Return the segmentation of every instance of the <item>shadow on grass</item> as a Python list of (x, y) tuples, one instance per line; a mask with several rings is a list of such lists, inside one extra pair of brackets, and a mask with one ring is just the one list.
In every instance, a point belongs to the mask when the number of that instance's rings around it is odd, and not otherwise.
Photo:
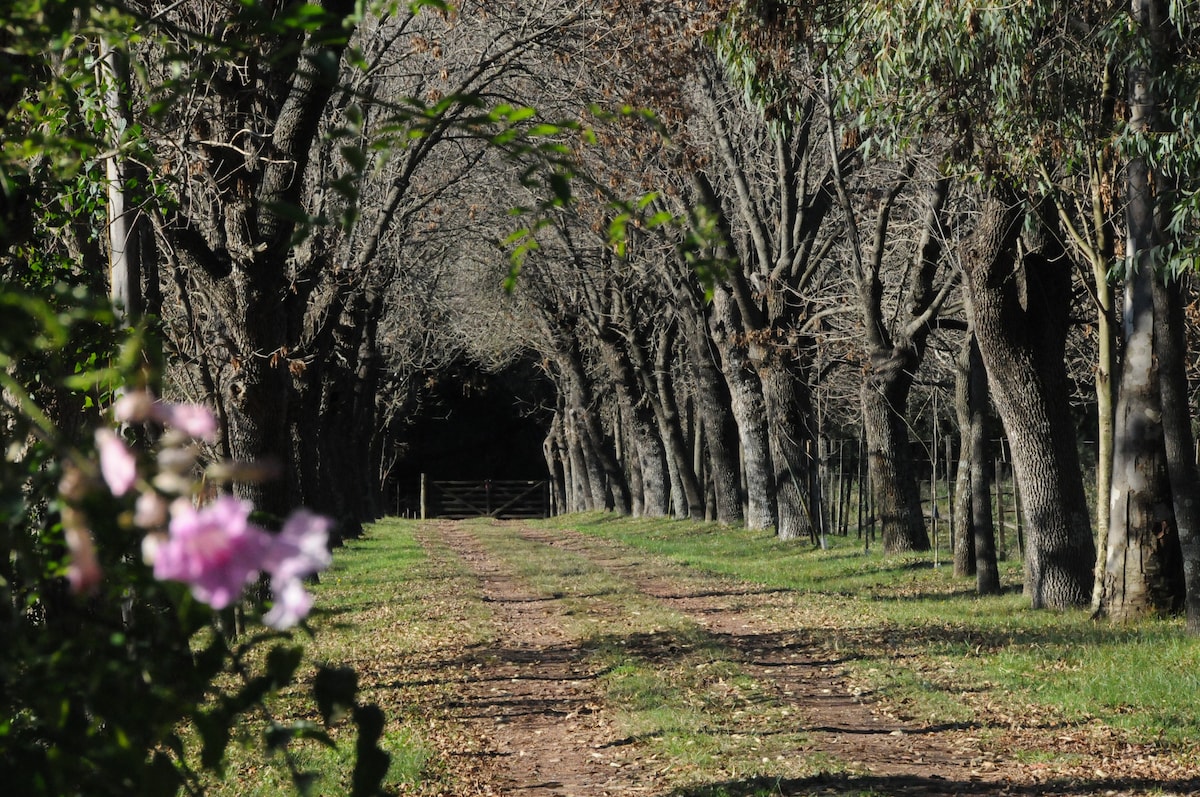
[[(974, 587), (963, 587), (958, 589), (948, 590), (905, 592), (885, 591), (878, 589), (873, 590), (868, 588), (865, 592), (871, 601), (879, 603), (938, 602), (966, 601), (991, 598), (999, 596), (980, 596)], [(1021, 594), (1024, 586), (1020, 583), (1002, 586), (1000, 595)], [(849, 596), (864, 594), (860, 593), (838, 593)]]
[(1138, 793), (1195, 794), (1200, 788), (1200, 778), (1166, 781), (1143, 778), (1074, 780), (1057, 780), (1034, 784), (1017, 784), (993, 781), (953, 780), (929, 776), (879, 776), (832, 773), (822, 773), (811, 777), (798, 779), (780, 779), (761, 777), (706, 785), (668, 792), (664, 797), (798, 797), (840, 795), (847, 797), (888, 797), (895, 795), (934, 797), (948, 797), (952, 795), (994, 795), (1000, 793), (1010, 796), (1116, 794)]

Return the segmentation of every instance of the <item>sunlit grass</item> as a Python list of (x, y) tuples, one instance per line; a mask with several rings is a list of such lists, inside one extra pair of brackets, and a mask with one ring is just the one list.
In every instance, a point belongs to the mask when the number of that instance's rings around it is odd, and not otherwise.
[[(616, 734), (630, 740), (640, 759), (662, 762), (678, 795), (779, 794), (774, 777), (806, 778), (847, 771), (848, 763), (814, 751), (791, 710), (744, 673), (741, 656), (692, 619), (642, 591), (625, 570), (677, 584), (696, 577), (710, 590), (713, 577), (757, 583), (773, 593), (725, 596), (731, 607), (751, 612), (780, 612), (806, 643), (825, 648), (853, 685), (912, 722), (968, 726), (984, 745), (1007, 746), (1011, 729), (1034, 728), (1055, 735), (1103, 726), (1128, 743), (1156, 743), (1172, 751), (1194, 752), (1200, 739), (1200, 646), (1174, 621), (1154, 621), (1126, 627), (1093, 623), (1084, 612), (1033, 612), (1020, 593), (1020, 562), (1004, 562), (1005, 595), (977, 599), (970, 579), (954, 579), (948, 561), (935, 568), (929, 555), (890, 557), (863, 551), (858, 540), (833, 538), (824, 551), (804, 542), (781, 543), (769, 534), (673, 520), (635, 520), (588, 514), (532, 524), (582, 530), (591, 540), (541, 542), (523, 535), (519, 527), (479, 522), (464, 526), (498, 566), (532, 593), (554, 601), (557, 626), (588, 661)], [(439, 663), (469, 647), (495, 644), (503, 633), (469, 568), (429, 524), (387, 520), (335, 553), (335, 563), (316, 587), (315, 639), (305, 643), (310, 662), (348, 663), (360, 671), (363, 701), (380, 703), (389, 718), (382, 745), (393, 757), (385, 785), (388, 793), (455, 793), (445, 735), (459, 732), (430, 723), (430, 706), (453, 697), (454, 682), (437, 685)], [(251, 747), (231, 746), (228, 779), (213, 794), (273, 796), (292, 793), (288, 772), (279, 758), (263, 763), (253, 751), (262, 727), (249, 724), (241, 732)], [(337, 728), (338, 752), (309, 744), (297, 746), (298, 766), (322, 774), (314, 793), (343, 794), (352, 761), (349, 734)], [(311, 718), (306, 681), (278, 696), (272, 707), (280, 719)], [(1009, 750), (1019, 761), (1070, 764), (1073, 752)]]
[[(595, 563), (589, 556), (523, 539), (511, 526), (473, 525), (471, 531), (491, 555), (522, 578), (524, 585), (561, 603), (565, 625), (600, 676), (601, 691), (621, 736), (636, 740), (640, 756), (669, 764), (674, 781), (683, 784), (719, 776), (740, 777), (760, 771), (764, 757), (772, 761), (788, 752), (793, 759), (791, 775), (807, 773), (805, 762), (794, 755), (805, 739), (801, 732), (775, 727), (765, 741), (754, 736), (753, 726), (778, 714), (779, 707), (743, 672), (736, 653), (721, 646), (691, 618), (674, 611), (613, 571)], [(639, 565), (654, 573), (654, 564), (639, 561)]]
[(1124, 734), (1131, 743), (1159, 742), (1171, 747), (1194, 748), (1200, 741), (1200, 641), (1187, 636), (1178, 620), (1149, 620), (1130, 627), (1092, 621), (1086, 611), (1032, 611), (1020, 591), (1020, 561), (1002, 562), (1003, 596), (975, 597), (973, 579), (956, 579), (943, 551), (935, 568), (932, 554), (885, 556), (876, 549), (865, 553), (860, 539), (832, 537), (823, 550), (805, 541), (780, 542), (770, 533), (664, 519), (628, 520), (608, 514), (589, 514), (545, 521), (629, 545), (703, 571), (809, 595), (796, 622), (825, 630), (827, 643), (849, 658), (852, 676), (867, 687), (903, 704), (914, 718), (961, 722), (975, 721), (984, 707), (1016, 721), (1023, 716), (1035, 724), (1076, 723), (1098, 720)]
[[(383, 786), (386, 792), (440, 791), (436, 740), (427, 737), (428, 726), (405, 683), (425, 679), (421, 663), (436, 659), (443, 646), (477, 643), (488, 635), (488, 612), (479, 600), (474, 582), (434, 538), (418, 540), (420, 526), (417, 522), (388, 520), (371, 526), (362, 539), (352, 540), (335, 552), (333, 565), (313, 587), (316, 608), (310, 620), (314, 636), (296, 635), (305, 646), (305, 661), (296, 684), (271, 699), (269, 707), (277, 721), (317, 720), (311, 697), (311, 679), (317, 664), (350, 665), (359, 673), (359, 703), (377, 703), (388, 720), (379, 746), (392, 758)], [(210, 793), (219, 797), (279, 797), (296, 794), (288, 766), (281, 754), (263, 759), (260, 737), (264, 724), (261, 717), (250, 717), (240, 725), (227, 754), (226, 778), (210, 785)], [(315, 776), (312, 794), (349, 794), (354, 761), (353, 729), (345, 724), (329, 730), (338, 745), (335, 750), (313, 742), (292, 743), (292, 765)]]

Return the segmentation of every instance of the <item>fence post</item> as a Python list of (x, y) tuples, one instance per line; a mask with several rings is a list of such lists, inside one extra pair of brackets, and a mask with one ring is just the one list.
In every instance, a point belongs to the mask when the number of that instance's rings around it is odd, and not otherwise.
[(427, 477), (425, 473), (422, 473), (420, 477), (419, 503), (420, 505), (420, 519), (424, 521), (427, 517), (426, 489), (427, 483)]

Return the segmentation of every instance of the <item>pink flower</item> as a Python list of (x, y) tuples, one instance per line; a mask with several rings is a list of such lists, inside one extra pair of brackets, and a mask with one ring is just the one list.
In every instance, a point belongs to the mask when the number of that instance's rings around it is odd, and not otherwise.
[(147, 390), (137, 390), (122, 394), (113, 405), (113, 413), (116, 420), (122, 423), (141, 423), (154, 417), (156, 404), (153, 395)]
[(66, 574), (72, 593), (90, 595), (96, 591), (101, 581), (102, 573), (91, 534), (87, 529), (68, 527), (65, 531), (69, 562)]
[(281, 583), (271, 582), (274, 601), (273, 607), (262, 617), (264, 624), (278, 630), (284, 630), (295, 625), (309, 613), (313, 603), (313, 598), (305, 589), (299, 579), (289, 579)]
[(218, 609), (223, 609), (238, 598), (246, 584), (254, 579), (272, 542), (271, 535), (247, 521), (253, 505), (229, 495), (223, 495), (199, 510), (182, 500), (173, 505), (167, 537), (151, 548), (154, 561), (154, 576), (161, 580), (175, 580), (189, 584), (196, 599)]
[(113, 413), (116, 420), (123, 423), (139, 423), (147, 421), (154, 421), (168, 427), (176, 429), (191, 437), (212, 442), (216, 440), (218, 427), (214, 416), (208, 408), (200, 404), (174, 404), (157, 401), (151, 392), (144, 390), (139, 390), (124, 394), (113, 404)]
[(177, 429), (192, 437), (210, 442), (216, 442), (218, 427), (215, 417), (207, 407), (199, 404), (161, 404), (156, 407), (155, 416), (166, 426)]
[(332, 523), (329, 519), (315, 514), (306, 509), (299, 509), (290, 515), (280, 532), (272, 538), (271, 546), (264, 560), (263, 568), (271, 575), (273, 582), (281, 582), (305, 577), (329, 566), (331, 557), (328, 547), (328, 530)]
[(119, 435), (110, 429), (100, 428), (95, 431), (95, 439), (99, 453), (101, 474), (112, 493), (116, 496), (122, 496), (132, 488), (137, 478), (136, 459)]
[(271, 575), (274, 606), (263, 617), (263, 623), (280, 630), (293, 626), (307, 615), (312, 605), (313, 599), (303, 586), (303, 578), (329, 566), (331, 557), (328, 547), (328, 531), (332, 521), (301, 508), (290, 515), (279, 534), (274, 537), (264, 559), (263, 568)]
[(135, 504), (134, 523), (138, 526), (145, 529), (155, 529), (164, 525), (167, 521), (168, 506), (165, 499), (156, 492), (148, 491), (140, 494)]

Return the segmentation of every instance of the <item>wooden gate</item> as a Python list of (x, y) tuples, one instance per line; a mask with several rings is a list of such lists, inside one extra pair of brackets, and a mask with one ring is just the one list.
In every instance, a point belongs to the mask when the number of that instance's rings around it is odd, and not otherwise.
[(457, 519), (488, 517), (500, 519), (519, 519), (544, 518), (549, 516), (549, 482), (530, 480), (436, 481), (428, 480), (422, 474), (421, 487), (421, 517)]

